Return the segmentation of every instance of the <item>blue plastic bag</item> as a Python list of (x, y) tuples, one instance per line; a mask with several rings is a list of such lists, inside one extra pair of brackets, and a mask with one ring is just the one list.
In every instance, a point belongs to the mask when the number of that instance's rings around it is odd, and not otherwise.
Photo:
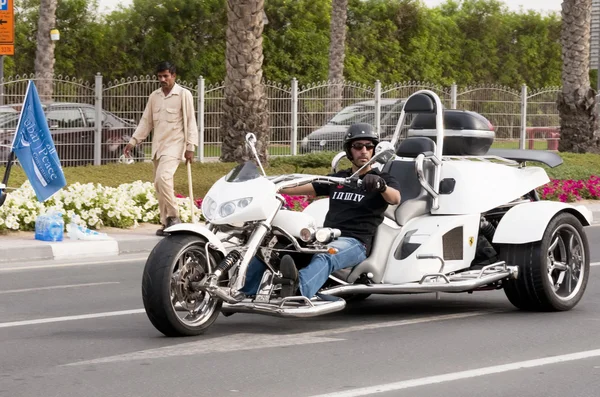
[(61, 213), (57, 212), (49, 212), (49, 213), (40, 215), (36, 218), (35, 227), (35, 239), (43, 241), (63, 241), (64, 233), (64, 221)]

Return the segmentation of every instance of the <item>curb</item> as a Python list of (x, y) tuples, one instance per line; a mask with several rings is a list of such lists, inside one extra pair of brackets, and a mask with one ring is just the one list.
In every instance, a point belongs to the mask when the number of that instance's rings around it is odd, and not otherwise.
[(0, 256), (0, 263), (6, 262), (39, 260), (60, 260), (74, 258), (117, 256), (122, 254), (141, 253), (150, 252), (160, 240), (160, 237), (138, 236), (134, 236), (128, 237), (124, 236), (118, 240), (84, 241), (79, 241), (45, 242), (35, 240), (31, 241), (20, 242), (14, 246), (2, 249), (2, 256)]

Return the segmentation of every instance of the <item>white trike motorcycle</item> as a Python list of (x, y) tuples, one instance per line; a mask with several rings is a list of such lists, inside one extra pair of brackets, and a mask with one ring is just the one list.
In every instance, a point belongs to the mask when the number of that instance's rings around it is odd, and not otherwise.
[[(327, 244), (340, 235), (339, 230), (322, 227), (328, 207), (328, 199), (315, 200), (302, 213), (285, 208), (285, 200), (278, 192), (283, 188), (315, 182), (360, 186), (358, 173), (349, 178), (296, 174), (267, 177), (256, 153), (253, 134), (248, 134), (247, 143), (257, 161), (240, 164), (214, 184), (204, 198), (201, 208), (208, 224), (177, 224), (165, 230), (170, 234), (158, 243), (149, 256), (143, 273), (142, 288), (144, 306), (151, 323), (166, 336), (198, 335), (212, 325), (220, 314), (253, 313), (285, 317), (311, 317), (342, 310), (348, 302), (365, 298), (372, 294), (454, 293), (503, 288), (510, 302), (518, 308), (533, 311), (559, 311), (571, 309), (579, 302), (586, 288), (590, 269), (589, 245), (583, 227), (592, 223), (591, 213), (585, 207), (540, 200), (535, 189), (550, 180), (542, 167), (525, 167), (526, 161), (537, 161), (553, 167), (563, 163), (556, 153), (522, 150), (489, 150), (489, 145), (471, 152), (463, 144), (477, 146), (477, 137), (489, 133), (469, 124), (480, 122), (482, 117), (476, 113), (444, 110), (438, 95), (424, 89), (407, 98), (391, 141), (379, 143), (370, 163), (395, 177), (400, 185), (401, 203), (386, 210), (383, 222), (376, 231), (370, 256), (358, 265), (333, 274), (312, 300), (301, 296), (283, 297), (279, 261), (284, 254), (293, 255), (299, 267), (308, 262), (312, 254), (328, 252), (335, 255), (336, 250)], [(241, 291), (249, 263), (257, 254), (267, 265), (256, 296), (245, 296)], [(395, 148), (407, 114), (416, 114), (408, 137)], [(462, 141), (463, 148), (453, 154), (443, 151), (446, 143), (456, 145), (456, 138)], [(427, 137), (427, 128), (418, 130), (418, 118), (433, 121)], [(444, 124), (461, 124), (460, 118), (467, 120), (464, 125), (445, 131)], [(344, 155), (340, 153), (332, 161), (332, 170)], [(453, 111), (458, 119), (450, 119)]]

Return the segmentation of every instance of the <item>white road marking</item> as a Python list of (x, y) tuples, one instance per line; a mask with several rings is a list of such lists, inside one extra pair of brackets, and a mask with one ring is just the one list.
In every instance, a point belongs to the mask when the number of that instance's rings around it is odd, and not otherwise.
[(154, 349), (146, 350), (120, 355), (67, 364), (64, 366), (72, 366), (120, 362), (138, 360), (188, 356), (193, 355), (248, 350), (319, 343), (340, 341), (343, 339), (307, 336), (303, 334), (288, 334), (284, 335), (239, 333), (239, 334), (230, 335), (211, 339), (186, 343)]
[(600, 262), (594, 262), (590, 263), (590, 266), (599, 266), (600, 264)]
[(268, 334), (247, 334), (243, 333), (205, 340), (146, 350), (74, 363), (65, 364), (69, 366), (121, 362), (139, 360), (146, 360), (163, 358), (247, 350), (310, 344), (341, 341), (345, 339), (326, 337), (332, 335), (375, 329), (410, 325), (431, 322), (458, 319), (495, 313), (480, 311), (420, 318), (408, 320), (395, 321), (380, 323), (371, 323), (341, 328), (302, 333), (278, 335)]
[(139, 256), (123, 259), (115, 259), (99, 261), (97, 260), (93, 261), (79, 262), (70, 263), (52, 264), (25, 266), (2, 267), (0, 263), (0, 272), (5, 272), (25, 270), (31, 270), (48, 269), (68, 267), (82, 266), (89, 265), (107, 265), (111, 264), (132, 262), (140, 260), (145, 260), (148, 258), (148, 254), (143, 256)]
[(0, 328), (6, 328), (22, 326), (28, 325), (32, 325), (61, 322), (81, 320), (125, 315), (145, 313), (145, 309), (136, 309), (130, 310), (108, 312), (79, 315), (59, 317), (48, 318), (31, 320), (27, 320), (12, 322), (0, 323)]
[(586, 351), (545, 358), (516, 362), (508, 364), (493, 366), (470, 370), (402, 381), (393, 383), (379, 385), (332, 393), (316, 395), (311, 397), (357, 397), (389, 392), (411, 388), (477, 377), (517, 370), (525, 368), (530, 368), (572, 361), (586, 359), (600, 356), (600, 349)]
[(70, 285), (63, 285), (43, 287), (23, 289), (19, 289), (11, 290), (0, 291), (0, 294), (6, 294), (17, 293), (39, 291), (45, 290), (62, 289), (74, 288), (85, 287), (105, 285), (116, 284), (120, 284), (120, 282), (99, 282), (97, 283), (76, 284)]
[(354, 332), (359, 332), (369, 330), (410, 325), (458, 319), (491, 314), (499, 313), (502, 311), (477, 311), (473, 312), (469, 312), (445, 315), (434, 316), (417, 318), (415, 319), (391, 321), (380, 323), (370, 323), (342, 328), (324, 330), (305, 333), (303, 334), (316, 337)]

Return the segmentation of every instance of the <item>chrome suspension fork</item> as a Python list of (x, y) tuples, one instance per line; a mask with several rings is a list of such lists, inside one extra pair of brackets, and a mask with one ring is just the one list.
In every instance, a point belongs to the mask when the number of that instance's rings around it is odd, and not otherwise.
[(264, 238), (271, 229), (271, 225), (276, 215), (282, 206), (283, 202), (279, 199), (279, 205), (267, 219), (257, 224), (246, 245), (246, 249), (238, 269), (238, 275), (232, 288), (235, 291), (239, 291), (244, 286), (246, 278), (246, 274), (248, 266), (251, 261), (255, 256), (261, 243), (263, 242)]

